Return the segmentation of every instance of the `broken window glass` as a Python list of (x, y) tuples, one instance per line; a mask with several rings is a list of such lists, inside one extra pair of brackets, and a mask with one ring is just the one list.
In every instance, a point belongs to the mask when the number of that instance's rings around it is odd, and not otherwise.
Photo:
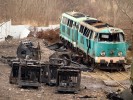
[(83, 33), (84, 29), (84, 25), (83, 27), (81, 24), (79, 32)]
[(65, 17), (63, 17), (62, 22), (63, 24), (67, 24), (68, 23), (68, 19)]
[(114, 42), (123, 42), (124, 41), (124, 37), (123, 33), (112, 33), (114, 34), (106, 33), (107, 34), (103, 33), (99, 33), (99, 39), (97, 40), (101, 41)]

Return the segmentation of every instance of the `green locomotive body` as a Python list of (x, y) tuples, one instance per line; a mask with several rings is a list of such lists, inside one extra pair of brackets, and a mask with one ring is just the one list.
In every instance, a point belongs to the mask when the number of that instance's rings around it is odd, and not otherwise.
[(86, 58), (92, 63), (94, 63), (98, 65), (101, 64), (109, 65), (110, 64), (119, 64), (123, 66), (125, 64), (126, 60), (125, 60), (127, 48), (127, 44), (125, 41), (124, 33), (123, 30), (120, 29), (112, 26), (108, 24), (96, 19), (85, 15), (81, 13), (75, 12), (70, 12), (62, 14), (62, 17), (60, 25), (60, 37), (63, 42), (68, 45), (75, 50), (78, 51), (82, 52), (84, 56), (84, 58)]

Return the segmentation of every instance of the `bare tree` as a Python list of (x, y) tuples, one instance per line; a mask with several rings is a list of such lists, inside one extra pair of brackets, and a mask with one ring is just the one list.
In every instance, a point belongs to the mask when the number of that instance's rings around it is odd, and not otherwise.
[[(86, 14), (99, 19), (108, 23), (110, 23), (114, 25), (115, 26), (126, 27), (121, 25), (123, 25), (123, 23), (127, 23), (127, 21), (129, 21), (131, 26), (133, 16), (132, 12), (131, 12), (133, 8), (133, 1), (131, 0), (126, 1), (124, 0), (83, 0), (40, 0), (0, 0), (0, 8), (0, 14), (1, 12), (0, 18), (1, 20), (5, 18), (9, 19), (11, 18), (14, 24), (22, 24), (26, 23), (36, 25), (43, 25), (47, 24), (59, 23), (59, 18), (63, 12), (72, 11), (78, 11)], [(4, 3), (7, 2), (6, 6), (5, 7)], [(6, 17), (4, 16), (7, 15)]]

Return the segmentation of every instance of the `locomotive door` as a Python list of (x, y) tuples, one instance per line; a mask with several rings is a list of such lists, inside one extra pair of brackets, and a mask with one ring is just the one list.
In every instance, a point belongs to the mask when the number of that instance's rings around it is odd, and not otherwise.
[(67, 35), (68, 39), (70, 39), (70, 35), (71, 31), (70, 32), (70, 27), (67, 26)]
[(76, 43), (77, 43), (78, 38), (77, 34), (78, 36), (78, 31), (77, 27), (78, 29), (78, 24), (75, 22), (73, 22), (72, 33), (72, 41)]
[(68, 18), (67, 29), (67, 37), (70, 43), (71, 41), (72, 43), (72, 36), (73, 30), (72, 32), (73, 28), (72, 30), (73, 21), (69, 19)]
[(88, 54), (89, 53), (90, 45), (90, 39), (86, 39), (87, 49), (86, 47), (87, 53)]
[(92, 32), (91, 30), (87, 29), (85, 36), (86, 34), (86, 38), (87, 37), (85, 42), (86, 42), (85, 50), (86, 49), (87, 50), (87, 54), (88, 54), (91, 48), (91, 44)]

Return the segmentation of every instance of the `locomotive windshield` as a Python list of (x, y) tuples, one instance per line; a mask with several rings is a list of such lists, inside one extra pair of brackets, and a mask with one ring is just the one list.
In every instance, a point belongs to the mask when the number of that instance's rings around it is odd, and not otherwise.
[(124, 40), (124, 34), (122, 33), (115, 33), (109, 34), (105, 33), (107, 34), (103, 33), (99, 33), (98, 40), (98, 41), (102, 41), (113, 42), (123, 42)]

